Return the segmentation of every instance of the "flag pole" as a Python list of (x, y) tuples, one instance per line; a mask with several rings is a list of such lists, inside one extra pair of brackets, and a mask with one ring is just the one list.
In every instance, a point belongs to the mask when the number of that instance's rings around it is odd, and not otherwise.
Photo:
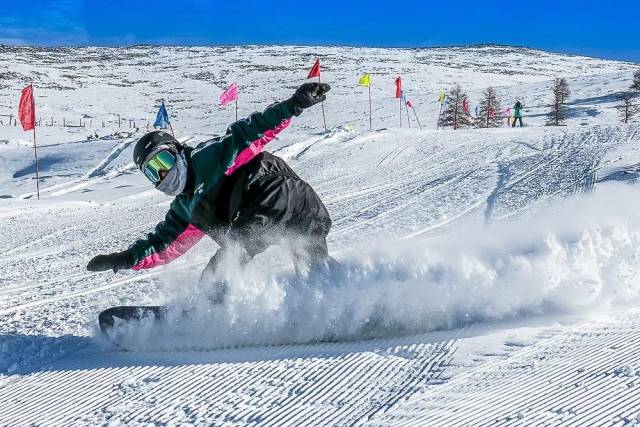
[(437, 123), (437, 130), (439, 130), (439, 123), (441, 116), (444, 103), (444, 102), (439, 103), (441, 104), (439, 113)]
[(411, 128), (410, 120), (410, 116), (407, 104), (406, 103), (406, 97), (404, 97), (404, 102), (407, 115), (407, 119), (409, 128)]
[(37, 197), (38, 201), (40, 199), (39, 188), (39, 165), (37, 153), (36, 135), (35, 122), (34, 124), (33, 132), (34, 142), (34, 154), (35, 158), (36, 174)]
[(370, 130), (372, 130), (372, 110), (371, 91), (371, 81), (369, 81), (368, 92), (369, 98), (370, 116)]
[(400, 109), (399, 114), (400, 112), (400, 127), (402, 127), (402, 92), (401, 95), (399, 98), (399, 103)]
[(174, 132), (172, 127), (171, 122), (168, 122), (171, 132), (173, 137), (175, 138)]
[(238, 119), (238, 101), (236, 96), (235, 105), (235, 120), (237, 123)]
[[(322, 101), (321, 104), (322, 113), (323, 117), (323, 121), (325, 132), (326, 134), (327, 132), (327, 128), (325, 114), (324, 105), (324, 101)], [(321, 77), (322, 76), (318, 75), (318, 82), (321, 83)]]
[(414, 115), (418, 124), (420, 129), (422, 129), (421, 125), (418, 118), (417, 114), (414, 107), (412, 105), (412, 109), (414, 113)]

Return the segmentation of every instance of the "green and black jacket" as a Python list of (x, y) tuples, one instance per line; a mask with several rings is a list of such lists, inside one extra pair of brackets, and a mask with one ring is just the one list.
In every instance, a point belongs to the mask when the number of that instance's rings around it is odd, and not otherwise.
[(185, 155), (189, 169), (189, 183), (185, 191), (174, 199), (166, 216), (145, 239), (138, 240), (127, 250), (131, 267), (135, 270), (146, 269), (168, 263), (185, 253), (206, 234), (214, 238), (231, 223), (229, 207), (214, 203), (229, 186), (224, 184), (233, 178), (233, 173), (260, 153), (265, 145), (272, 140), (289, 125), (292, 117), (302, 112), (292, 101), (288, 100), (271, 106), (261, 113), (256, 113), (231, 125), (224, 136), (204, 142), (195, 147), (185, 147)]

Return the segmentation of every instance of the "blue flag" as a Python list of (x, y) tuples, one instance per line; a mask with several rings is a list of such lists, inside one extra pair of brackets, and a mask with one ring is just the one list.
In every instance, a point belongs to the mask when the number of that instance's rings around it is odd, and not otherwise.
[(157, 115), (155, 122), (153, 126), (162, 129), (166, 129), (169, 125), (169, 118), (168, 113), (165, 106), (164, 101), (163, 101)]

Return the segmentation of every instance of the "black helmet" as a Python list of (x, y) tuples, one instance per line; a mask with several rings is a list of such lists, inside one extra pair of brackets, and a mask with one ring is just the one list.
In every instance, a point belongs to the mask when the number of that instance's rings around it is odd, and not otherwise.
[(144, 136), (140, 138), (135, 147), (133, 153), (133, 159), (138, 169), (141, 169), (144, 163), (152, 152), (156, 151), (160, 148), (165, 148), (176, 154), (182, 149), (182, 145), (174, 137), (168, 133), (163, 131), (154, 131), (144, 135)]

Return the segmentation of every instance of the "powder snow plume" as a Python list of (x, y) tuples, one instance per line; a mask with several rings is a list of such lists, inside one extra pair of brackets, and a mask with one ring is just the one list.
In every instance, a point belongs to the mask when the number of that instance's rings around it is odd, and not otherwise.
[(551, 312), (578, 312), (636, 303), (640, 300), (640, 285), (636, 279), (640, 270), (640, 221), (632, 203), (640, 191), (626, 185), (612, 185), (541, 212), (536, 218), (462, 230), (456, 233), (419, 241), (371, 241), (366, 249), (356, 248), (339, 258), (344, 268), (327, 277), (301, 279), (288, 271), (274, 273), (254, 264), (243, 270), (229, 262), (225, 274), (232, 278), (227, 304), (220, 308), (212, 307), (207, 297), (213, 291), (195, 286), (185, 289), (183, 283), (198, 280), (173, 277), (164, 285), (172, 306), (169, 324), (154, 328), (149, 321), (120, 330), (123, 344), (134, 349), (160, 348), (215, 348), (227, 346), (309, 342), (326, 339), (351, 339), (414, 333), (457, 327), (467, 323)]

